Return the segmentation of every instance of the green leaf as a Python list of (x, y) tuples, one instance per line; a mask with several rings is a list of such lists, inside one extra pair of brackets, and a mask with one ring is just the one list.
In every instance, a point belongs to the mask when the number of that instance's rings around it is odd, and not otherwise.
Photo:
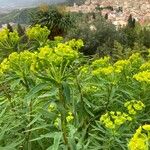
[(4, 147), (0, 147), (0, 150), (17, 150), (17, 148), (16, 147), (24, 141), (24, 139), (22, 140), (14, 141), (14, 142)]
[(65, 97), (66, 102), (68, 102), (69, 103), (71, 98), (70, 95), (70, 88), (68, 83), (67, 82), (63, 82), (62, 84), (63, 88), (63, 90)]
[(54, 144), (46, 149), (49, 150), (58, 150), (59, 148), (60, 143), (62, 136), (62, 134), (58, 132), (57, 134), (57, 131), (54, 135)]
[(36, 97), (37, 95), (36, 94), (40, 91), (44, 89), (49, 86), (51, 86), (47, 83), (41, 83), (32, 88), (29, 92), (25, 97), (25, 100), (30, 100)]

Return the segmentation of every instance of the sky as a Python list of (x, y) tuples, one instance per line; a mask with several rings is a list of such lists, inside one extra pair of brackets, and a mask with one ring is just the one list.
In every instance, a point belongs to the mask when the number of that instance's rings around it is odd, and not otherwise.
[(0, 0), (0, 7), (8, 7), (6, 8), (11, 7), (24, 7), (28, 6), (33, 5), (35, 4), (36, 6), (39, 2), (39, 4), (42, 3), (47, 3), (45, 2), (50, 3), (52, 3), (50, 4), (59, 2), (63, 2), (66, 0)]

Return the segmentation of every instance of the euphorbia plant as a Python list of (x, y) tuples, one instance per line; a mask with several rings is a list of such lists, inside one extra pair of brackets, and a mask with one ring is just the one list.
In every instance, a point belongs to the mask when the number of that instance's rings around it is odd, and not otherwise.
[[(46, 85), (52, 86), (57, 92), (56, 96), (58, 100), (58, 106), (59, 104), (58, 111), (60, 115), (61, 124), (60, 128), (63, 134), (63, 141), (69, 150), (67, 135), (67, 123), (68, 119), (72, 118), (72, 115), (67, 115), (72, 113), (68, 106), (69, 102), (69, 96), (68, 91), (70, 90), (68, 81), (73, 74), (73, 69), (77, 66), (73, 65), (80, 56), (77, 50), (83, 46), (82, 40), (72, 40), (65, 43), (58, 43), (56, 42), (55, 46), (48, 45), (44, 47), (42, 47), (36, 52), (24, 51), (19, 53), (15, 52), (10, 54), (8, 58), (4, 59), (0, 66), (0, 70), (1, 76), (5, 76), (7, 80), (12, 76), (20, 81), (18, 83), (26, 89), (26, 93), (24, 98), (28, 100), (28, 106), (29, 116), (28, 120), (30, 124), (33, 120), (33, 111), (34, 97), (33, 95), (40, 91), (44, 86), (49, 87)], [(31, 141), (32, 129), (32, 125), (29, 125), (27, 129), (28, 130), (26, 140), (27, 140), (28, 150), (32, 149), (30, 139)], [(38, 91), (34, 90), (38, 88)], [(40, 40), (40, 38), (37, 39)]]

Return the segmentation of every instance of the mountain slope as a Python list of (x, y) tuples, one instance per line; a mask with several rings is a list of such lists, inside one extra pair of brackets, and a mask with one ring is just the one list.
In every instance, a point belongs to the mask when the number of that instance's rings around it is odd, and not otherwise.
[(38, 5), (41, 3), (46, 3), (51, 4), (63, 2), (66, 0), (0, 0), (0, 5), (1, 3), (0, 7), (7, 8), (15, 8), (26, 7), (30, 7)]

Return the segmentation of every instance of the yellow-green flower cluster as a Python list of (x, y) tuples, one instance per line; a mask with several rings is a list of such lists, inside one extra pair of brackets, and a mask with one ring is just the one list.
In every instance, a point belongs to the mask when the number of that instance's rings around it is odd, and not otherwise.
[(128, 60), (130, 61), (130, 69), (128, 69), (130, 73), (131, 72), (135, 72), (139, 71), (140, 67), (143, 63), (143, 60), (140, 54), (141, 53), (135, 53), (131, 55)]
[(0, 31), (0, 41), (6, 41), (8, 39), (9, 31), (7, 28), (2, 28)]
[(66, 118), (67, 123), (71, 122), (74, 118), (73, 114), (71, 113), (73, 112), (68, 112), (68, 114)]
[(110, 57), (103, 57), (105, 58), (101, 58), (92, 62), (91, 66), (92, 70), (92, 75), (96, 76), (99, 75), (108, 75), (113, 73), (114, 71), (114, 69), (112, 65), (111, 67), (109, 60), (110, 62)]
[[(12, 70), (14, 72), (21, 73), (23, 69), (25, 73), (30, 71), (35, 72), (39, 70), (37, 69), (44, 69), (45, 71), (50, 68), (49, 64), (52, 63), (57, 66), (61, 64), (63, 61), (68, 62), (68, 64), (73, 61), (79, 57), (79, 52), (74, 49), (66, 43), (57, 43), (59, 44), (55, 47), (51, 48), (48, 46), (43, 47), (39, 49), (39, 52), (35, 52), (25, 51), (19, 53), (15, 52), (11, 53), (8, 58), (3, 60), (3, 61), (0, 65), (0, 73), (2, 74), (8, 70)], [(77, 41), (76, 45), (78, 43)]]
[[(136, 131), (136, 132), (133, 136), (128, 145), (129, 150), (149, 150), (149, 145), (150, 139), (149, 135), (150, 137), (150, 125), (142, 125), (144, 126), (140, 126)], [(144, 132), (141, 131), (145, 130), (144, 131)]]
[(78, 56), (78, 52), (70, 46), (65, 43), (60, 43), (57, 45), (58, 46), (54, 48), (54, 50), (55, 54), (59, 57), (64, 58), (71, 60), (73, 60), (77, 58)]
[(128, 113), (134, 115), (138, 112), (136, 111), (138, 111), (142, 110), (145, 106), (141, 101), (133, 100), (127, 102), (123, 105), (128, 109)]
[(93, 61), (91, 66), (94, 68), (103, 67), (107, 67), (109, 65), (110, 57), (106, 57), (98, 59), (94, 61)]
[(0, 75), (1, 75), (10, 68), (10, 65), (8, 59), (6, 59), (8, 58), (4, 59), (0, 65)]
[(8, 32), (10, 31), (6, 28), (3, 28), (0, 32), (0, 43), (4, 43), (4, 45), (8, 44), (8, 43), (12, 45), (18, 43), (20, 39), (17, 31), (16, 30), (12, 32)]
[[(69, 62), (73, 61), (79, 57), (79, 53), (73, 49), (68, 45), (67, 45), (64, 43), (59, 43), (58, 46), (57, 46), (53, 48), (51, 48), (48, 46), (43, 47), (39, 49), (39, 53), (37, 55), (38, 59), (43, 66), (46, 66), (45, 62), (46, 63), (53, 63), (58, 66), (59, 65), (63, 62), (61, 61), (65, 61), (67, 60)], [(38, 61), (37, 63), (39, 63)]]
[(141, 72), (140, 72), (134, 75), (133, 78), (134, 78), (138, 81), (140, 82), (144, 82), (149, 84), (150, 82), (150, 71), (143, 71)]
[(61, 121), (60, 118), (61, 117), (57, 117), (54, 122), (54, 126), (57, 127), (59, 126)]
[(111, 111), (112, 112), (108, 112), (100, 117), (100, 121), (104, 124), (106, 128), (113, 129), (115, 129), (119, 127), (127, 121), (131, 121), (132, 119), (128, 114), (124, 113), (117, 111), (119, 112), (115, 112)]
[(72, 48), (78, 50), (84, 46), (84, 44), (82, 40), (81, 39), (77, 40), (73, 39), (65, 43), (68, 45)]
[(55, 36), (57, 37), (54, 37), (54, 40), (59, 42), (63, 41), (63, 37), (59, 36)]
[(113, 73), (114, 69), (112, 66), (107, 66), (109, 67), (105, 67), (101, 68), (101, 67), (98, 69), (92, 71), (92, 74), (95, 75), (102, 75), (100, 74), (104, 75), (108, 75)]
[(40, 42), (45, 42), (47, 39), (50, 33), (50, 32), (47, 27), (41, 27), (40, 25), (36, 25), (33, 27), (31, 27), (26, 30), (26, 34), (30, 40), (36, 40)]
[(87, 94), (92, 94), (97, 92), (98, 91), (98, 87), (93, 85), (91, 85), (87, 86), (89, 85), (85, 86), (85, 88), (83, 88), (83, 91)]
[(132, 54), (129, 58), (129, 61), (132, 63), (137, 63), (141, 61), (141, 57), (140, 53), (136, 53)]
[(16, 74), (21, 75), (22, 75), (23, 72), (26, 73), (30, 70), (31, 65), (34, 61), (36, 58), (36, 54), (28, 51), (25, 51), (20, 53), (14, 52), (11, 54), (10, 54), (8, 58), (4, 59), (0, 65), (0, 73), (2, 74), (8, 71), (9, 73), (9, 71), (16, 72)]
[[(66, 117), (66, 122), (69, 123), (73, 121), (74, 117), (72, 113), (73, 112), (68, 112), (68, 113)], [(59, 114), (57, 118), (56, 118), (54, 122), (54, 126), (59, 127), (61, 123), (61, 118), (60, 120), (61, 115)]]
[(80, 73), (83, 74), (87, 74), (89, 70), (89, 67), (87, 66), (81, 66), (79, 69)]
[(48, 107), (48, 111), (51, 112), (55, 111), (56, 109), (56, 105), (53, 103), (51, 103)]
[(130, 61), (128, 60), (121, 60), (117, 61), (114, 65), (114, 71), (117, 73), (119, 73), (123, 71), (125, 67), (126, 68), (128, 65), (129, 67)]
[(149, 70), (150, 72), (150, 61), (147, 62), (141, 65), (140, 69), (143, 70)]

